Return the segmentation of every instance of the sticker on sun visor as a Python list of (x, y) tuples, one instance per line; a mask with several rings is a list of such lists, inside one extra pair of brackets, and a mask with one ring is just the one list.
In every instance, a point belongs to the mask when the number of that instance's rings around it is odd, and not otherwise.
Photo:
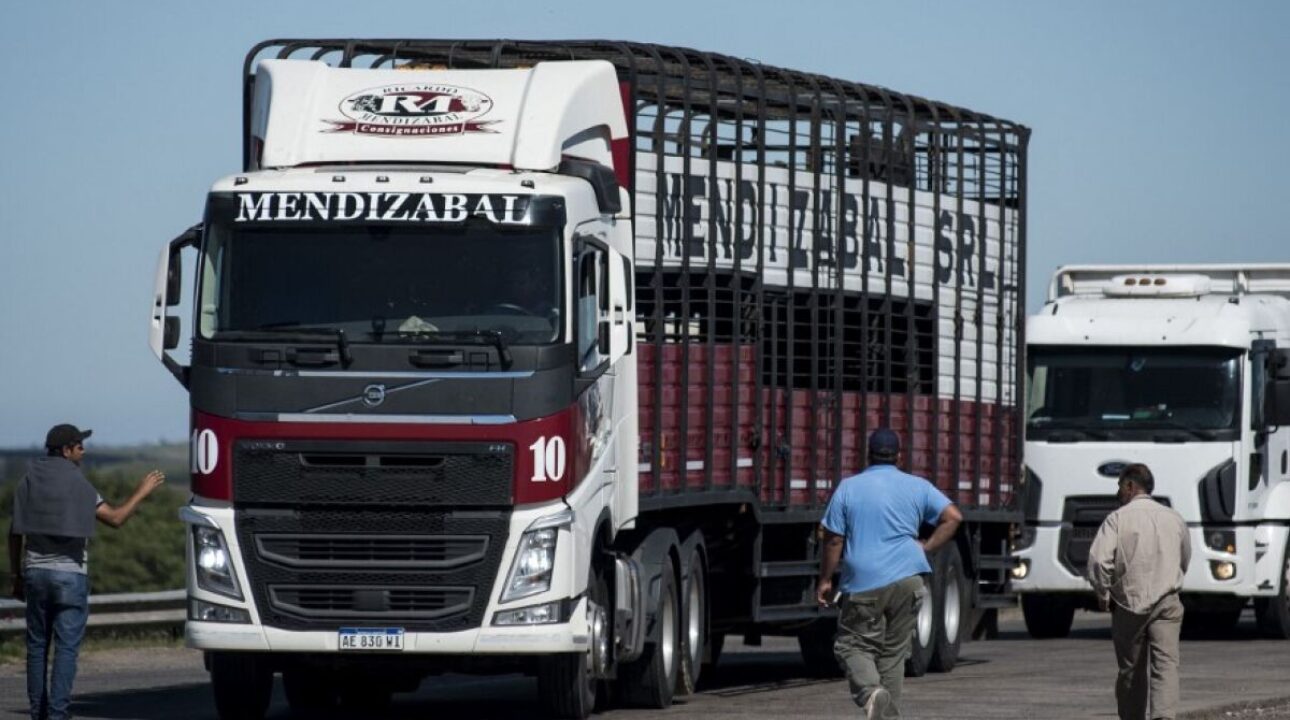
[(467, 133), (493, 133), (491, 126), (498, 120), (478, 120), (493, 108), (493, 100), (483, 93), (472, 89), (447, 85), (410, 83), (372, 88), (353, 93), (341, 101), (338, 108), (345, 120), (324, 120), (333, 126), (322, 131), (327, 133), (348, 132), (367, 136), (388, 137), (434, 137)]
[(236, 194), (237, 206), (236, 222), (348, 221), (403, 222), (461, 222), (473, 217), (482, 218), (498, 224), (521, 224), (527, 222), (531, 196), (525, 195), (491, 194), (368, 192), (249, 192)]

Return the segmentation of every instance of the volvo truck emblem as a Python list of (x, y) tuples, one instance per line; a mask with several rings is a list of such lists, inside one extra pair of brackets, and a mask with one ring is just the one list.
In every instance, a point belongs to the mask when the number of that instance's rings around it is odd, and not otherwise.
[(365, 387), (362, 393), (362, 400), (364, 404), (370, 407), (375, 407), (380, 405), (384, 402), (386, 395), (386, 387), (382, 384), (372, 384)]

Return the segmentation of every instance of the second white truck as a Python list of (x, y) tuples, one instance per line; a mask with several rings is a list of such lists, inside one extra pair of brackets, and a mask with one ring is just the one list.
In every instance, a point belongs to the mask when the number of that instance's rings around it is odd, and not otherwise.
[(1126, 462), (1146, 463), (1154, 473), (1157, 499), (1177, 509), (1191, 528), (1192, 558), (1181, 592), (1190, 618), (1213, 630), (1233, 626), (1251, 600), (1264, 635), (1290, 638), (1290, 564), (1287, 551), (1290, 516), (1290, 265), (1071, 266), (1057, 270), (1045, 306), (1027, 322), (1029, 390), (1025, 433), (1026, 523), (1014, 545), (1021, 564), (1012, 572), (1029, 631), (1035, 637), (1061, 637), (1070, 631), (1074, 610), (1095, 604), (1085, 572), (1089, 548), (1101, 522), (1116, 506), (1116, 478)]

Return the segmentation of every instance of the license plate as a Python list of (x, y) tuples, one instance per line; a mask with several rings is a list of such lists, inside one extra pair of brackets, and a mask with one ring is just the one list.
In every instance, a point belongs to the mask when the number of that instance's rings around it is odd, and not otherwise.
[(402, 651), (404, 647), (404, 628), (340, 628), (338, 646), (341, 651)]

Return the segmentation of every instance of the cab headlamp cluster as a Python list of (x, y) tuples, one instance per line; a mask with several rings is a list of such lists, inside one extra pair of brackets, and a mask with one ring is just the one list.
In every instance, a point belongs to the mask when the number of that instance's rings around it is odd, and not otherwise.
[(557, 513), (540, 518), (533, 522), (520, 538), (501, 599), (503, 603), (542, 593), (550, 589), (554, 572), (559, 530), (571, 526), (574, 516), (572, 510), (566, 509)]

